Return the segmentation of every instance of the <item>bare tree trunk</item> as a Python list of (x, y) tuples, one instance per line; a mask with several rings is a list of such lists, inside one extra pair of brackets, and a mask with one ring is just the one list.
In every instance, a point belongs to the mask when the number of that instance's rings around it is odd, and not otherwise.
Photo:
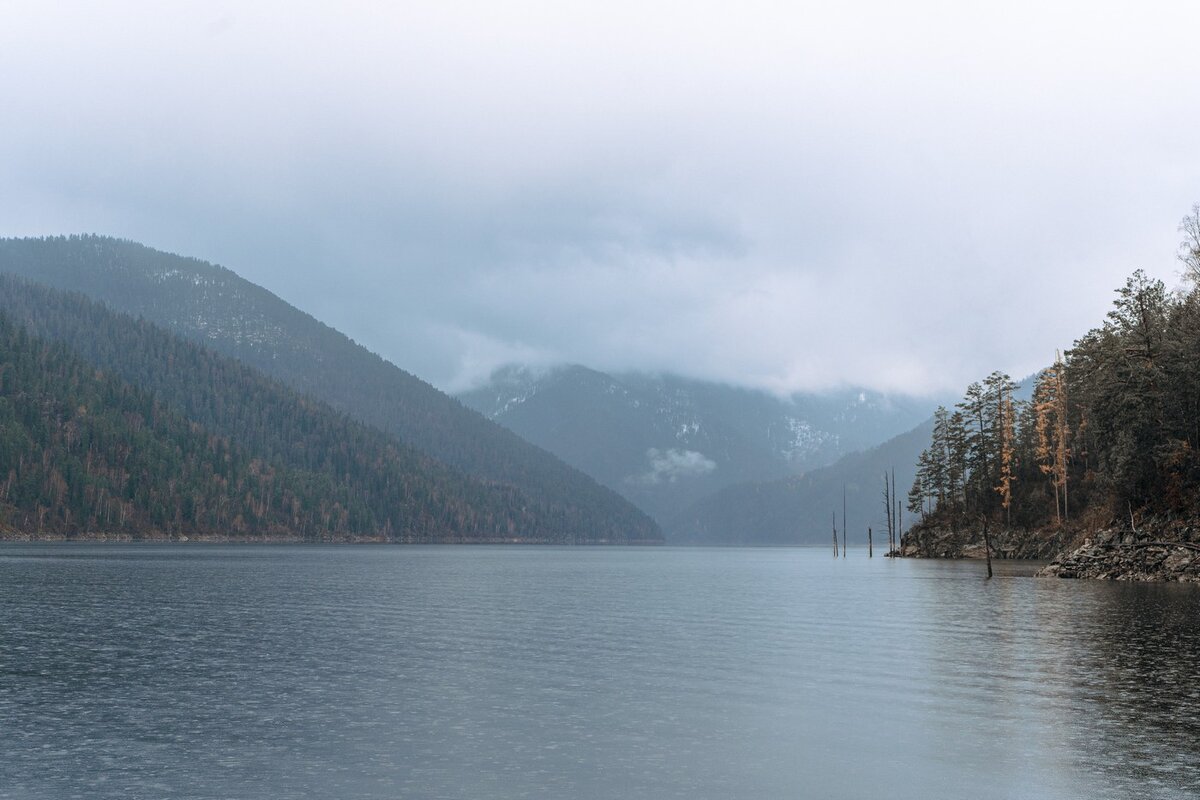
[(1067, 487), (1068, 483), (1064, 466), (1063, 484), (1062, 488), (1063, 506), (1063, 518), (1065, 522), (1069, 522), (1068, 496)]
[(889, 481), (887, 472), (885, 470), (884, 479), (885, 489), (883, 494), (883, 498), (885, 503), (885, 518), (887, 527), (888, 539), (888, 545), (887, 554), (890, 554), (892, 549), (892, 539), (893, 523), (892, 521), (893, 507), (891, 491), (891, 485)]
[(988, 520), (985, 514), (982, 519), (983, 525), (983, 532), (985, 547), (987, 571), (987, 578), (991, 579), (993, 575), (990, 538)]
[(898, 551), (900, 533), (899, 526), (899, 513), (901, 504), (896, 492), (895, 481), (895, 472), (893, 467), (891, 471), (891, 496), (895, 505), (895, 511), (892, 516), (893, 527), (892, 534), (892, 542), (891, 553), (894, 554)]

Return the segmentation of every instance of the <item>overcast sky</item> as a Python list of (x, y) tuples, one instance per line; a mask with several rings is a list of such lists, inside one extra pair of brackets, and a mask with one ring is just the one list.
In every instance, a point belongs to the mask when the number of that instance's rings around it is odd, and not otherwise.
[(0, 2), (0, 235), (111, 234), (226, 265), (444, 389), (464, 388), (504, 362), (577, 362), (605, 370), (660, 370), (782, 391), (849, 385), (914, 392), (955, 390), (995, 368), (1026, 375), (1101, 319), (1116, 287), (1137, 266), (1178, 286), (1177, 225), (1200, 196), (1200, 3), (908, 2), (622, 2), (234, 3)]

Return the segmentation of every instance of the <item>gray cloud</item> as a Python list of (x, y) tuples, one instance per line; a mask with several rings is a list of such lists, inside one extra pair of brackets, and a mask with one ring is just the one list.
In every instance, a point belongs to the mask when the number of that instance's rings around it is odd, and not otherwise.
[(284, 4), (128, 3), (91, 7), (35, 5), (6, 13), (0, 33), (0, 73), (10, 78), (0, 142), (0, 234), (15, 235), (89, 231), (115, 234), (225, 264), (440, 386), (461, 389), (505, 361), (578, 361), (604, 369), (657, 369), (782, 391), (850, 384), (915, 392), (954, 388), (996, 367), (1025, 375), (1101, 318), (1117, 285), (1136, 266), (1171, 280), (1177, 221), (1200, 196), (1200, 167), (1193, 141), (1200, 119), (1190, 75), (1200, 11), (1190, 3), (1149, 3), (1121, 11), (1080, 4), (1010, 3), (992, 10), (970, 4), (855, 2), (806, 8), (793, 4), (588, 5), (539, 2), (348, 5), (334, 13)]

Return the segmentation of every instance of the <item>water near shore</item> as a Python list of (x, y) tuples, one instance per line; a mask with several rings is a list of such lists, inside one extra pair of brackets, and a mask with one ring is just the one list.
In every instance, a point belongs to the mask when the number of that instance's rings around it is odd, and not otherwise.
[(871, 559), (859, 551), (836, 563), (826, 550), (633, 548), (88, 546), (44, 545), (0, 546), (0, 798), (866, 798), (1180, 798), (1200, 795), (1200, 587), (1031, 579), (1029, 566), (1000, 562), (1001, 576), (986, 583), (980, 563)]

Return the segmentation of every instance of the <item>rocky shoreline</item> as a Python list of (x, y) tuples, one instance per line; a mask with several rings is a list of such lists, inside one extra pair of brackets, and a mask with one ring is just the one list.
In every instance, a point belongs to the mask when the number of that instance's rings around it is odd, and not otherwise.
[[(1152, 519), (1139, 526), (1114, 524), (1099, 530), (1057, 528), (1028, 530), (999, 528), (990, 532), (993, 559), (1052, 560), (1036, 574), (1041, 577), (1077, 578), (1130, 581), (1200, 583), (1200, 522)], [(957, 529), (918, 525), (903, 536), (899, 556), (918, 558), (985, 558), (986, 554), (981, 527), (974, 526)]]
[[(975, 526), (954, 528), (917, 525), (901, 537), (900, 557), (923, 558), (956, 559), (964, 558), (981, 559), (987, 558), (982, 528)], [(993, 528), (990, 532), (993, 559), (1049, 560), (1063, 551), (1069, 543), (1070, 533), (1062, 530), (1029, 530), (1013, 528)]]
[(1194, 529), (1190, 528), (1184, 532), (1187, 537), (1158, 538), (1162, 531), (1103, 530), (1084, 540), (1080, 546), (1055, 558), (1050, 564), (1038, 572), (1039, 577), (1084, 578), (1127, 581), (1170, 581), (1200, 583), (1200, 544), (1191, 540)]

